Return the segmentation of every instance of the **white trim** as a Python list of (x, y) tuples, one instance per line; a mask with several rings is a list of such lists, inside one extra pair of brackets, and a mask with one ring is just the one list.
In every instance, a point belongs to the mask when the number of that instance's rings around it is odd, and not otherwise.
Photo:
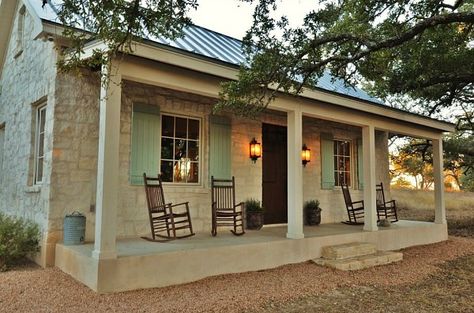
[[(44, 147), (45, 143), (46, 123), (46, 114), (47, 104), (48, 103), (44, 102), (34, 107), (35, 111), (35, 129), (34, 133), (35, 135), (34, 160), (33, 183), (35, 185), (40, 185), (43, 183), (44, 173), (44, 158), (45, 154)], [(38, 179), (38, 161), (41, 157), (42, 167), (41, 180)], [(39, 144), (41, 135), (43, 135), (43, 154), (40, 158), (39, 153), (40, 148)], [(44, 110), (44, 128), (41, 133), (41, 124), (40, 115)]]
[[(168, 186), (182, 186), (180, 187), (192, 186), (194, 187), (202, 185), (202, 176), (203, 172), (202, 165), (202, 143), (203, 139), (202, 135), (203, 131), (202, 123), (204, 118), (196, 116), (179, 114), (171, 113), (163, 110), (160, 114), (160, 125), (159, 136), (160, 140), (159, 149), (159, 153), (158, 168), (161, 175), (161, 163), (162, 159), (161, 155), (162, 145), (162, 137), (163, 139), (162, 130), (163, 124), (162, 120), (164, 115), (176, 118), (176, 117), (181, 118), (197, 120), (199, 123), (199, 136), (198, 140), (190, 140), (197, 141), (199, 146), (198, 153), (198, 162), (190, 162), (198, 164), (198, 182), (167, 182), (163, 181), (163, 185)], [(176, 125), (174, 125), (174, 132), (173, 137), (165, 136), (165, 138), (169, 138), (176, 139), (175, 133), (176, 131)], [(188, 132), (189, 125), (187, 125), (187, 136)], [(188, 153), (188, 147), (187, 145), (186, 153)], [(171, 159), (165, 159), (165, 161), (169, 161)], [(174, 155), (173, 157), (172, 162), (174, 163)], [(185, 140), (188, 141), (187, 137)], [(174, 181), (174, 174), (173, 179)], [(174, 149), (174, 143), (173, 146)], [(173, 156), (174, 152), (173, 150)]]
[[(348, 171), (337, 171), (335, 167), (336, 165), (334, 162), (333, 167), (333, 173), (338, 172), (349, 172), (350, 178), (350, 183), (349, 188), (354, 189), (354, 164), (353, 160), (354, 156), (354, 149), (353, 140), (351, 139), (347, 139), (334, 137), (333, 140), (333, 149), (332, 153), (333, 157), (333, 161), (336, 156), (334, 153), (334, 145), (336, 141), (343, 142), (349, 142), (350, 145), (349, 150), (350, 156), (349, 154), (350, 166), (350, 170)], [(342, 185), (337, 185), (336, 179), (334, 182), (334, 189), (336, 189)], [(345, 157), (343, 155), (339, 155), (337, 156), (341, 156)]]

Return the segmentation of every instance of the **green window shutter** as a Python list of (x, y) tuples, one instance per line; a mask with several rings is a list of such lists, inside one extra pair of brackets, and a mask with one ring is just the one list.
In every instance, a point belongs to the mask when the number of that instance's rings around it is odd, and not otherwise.
[(143, 184), (143, 173), (152, 176), (156, 176), (159, 172), (160, 144), (160, 123), (159, 108), (145, 105), (134, 105), (132, 120), (132, 127), (130, 173), (130, 183), (133, 185), (139, 185)]
[(212, 116), (210, 126), (210, 176), (223, 179), (227, 179), (231, 178), (231, 125), (229, 120), (222, 117)]
[(362, 139), (358, 140), (357, 149), (357, 159), (358, 169), (357, 167), (358, 173), (358, 187), (359, 189), (363, 189), (364, 185), (363, 184), (364, 179), (363, 174), (363, 152)]
[(321, 188), (324, 189), (333, 189), (335, 185), (334, 170), (334, 143), (333, 138), (331, 134), (321, 133), (321, 177), (322, 181)]

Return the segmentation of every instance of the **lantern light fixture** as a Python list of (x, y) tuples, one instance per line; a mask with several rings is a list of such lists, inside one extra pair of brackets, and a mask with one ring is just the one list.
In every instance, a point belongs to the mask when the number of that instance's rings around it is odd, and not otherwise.
[(303, 166), (307, 166), (305, 165), (310, 162), (311, 158), (311, 150), (304, 144), (303, 144), (301, 156), (302, 156), (302, 162)]
[(258, 142), (257, 142), (255, 138), (253, 138), (249, 146), (250, 147), (249, 152), (250, 159), (255, 163), (257, 159), (261, 157), (262, 152), (261, 148), (261, 144)]

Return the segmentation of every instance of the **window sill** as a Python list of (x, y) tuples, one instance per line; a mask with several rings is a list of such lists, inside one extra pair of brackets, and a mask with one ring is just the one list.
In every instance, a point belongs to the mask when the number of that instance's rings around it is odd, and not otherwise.
[(32, 185), (34, 186), (29, 186), (25, 187), (24, 192), (27, 193), (37, 193), (41, 192), (41, 186), (39, 185)]

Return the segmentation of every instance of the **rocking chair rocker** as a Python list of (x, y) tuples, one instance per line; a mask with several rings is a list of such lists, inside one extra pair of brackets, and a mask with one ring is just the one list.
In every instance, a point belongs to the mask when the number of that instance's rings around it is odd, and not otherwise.
[(364, 217), (364, 200), (358, 201), (352, 201), (348, 185), (344, 184), (341, 186), (348, 215), (349, 221), (343, 221), (342, 223), (350, 225), (361, 225), (365, 223), (363, 221)]
[[(157, 178), (149, 177), (148, 178), (145, 173), (143, 175), (148, 209), (152, 236), (151, 238), (147, 237), (141, 237), (144, 239), (157, 242), (165, 242), (171, 240), (189, 237), (194, 235), (189, 210), (189, 203), (185, 202), (177, 204), (167, 203), (165, 201), (161, 178), (159, 174)], [(189, 228), (189, 234), (177, 235), (177, 231), (185, 230)], [(175, 212), (173, 209), (180, 206), (185, 206), (185, 211)], [(164, 238), (161, 240), (157, 238)]]
[[(212, 175), (211, 179), (212, 199), (212, 228), (211, 232), (212, 236), (217, 236), (217, 227), (222, 226), (232, 226), (233, 228), (232, 233), (237, 236), (243, 235), (245, 233), (243, 225), (243, 214), (244, 206), (242, 202), (237, 204), (235, 202), (235, 180), (233, 176), (231, 180), (219, 179), (215, 179)], [(239, 231), (236, 229), (238, 228), (242, 229)], [(240, 206), (240, 210), (236, 209)]]

